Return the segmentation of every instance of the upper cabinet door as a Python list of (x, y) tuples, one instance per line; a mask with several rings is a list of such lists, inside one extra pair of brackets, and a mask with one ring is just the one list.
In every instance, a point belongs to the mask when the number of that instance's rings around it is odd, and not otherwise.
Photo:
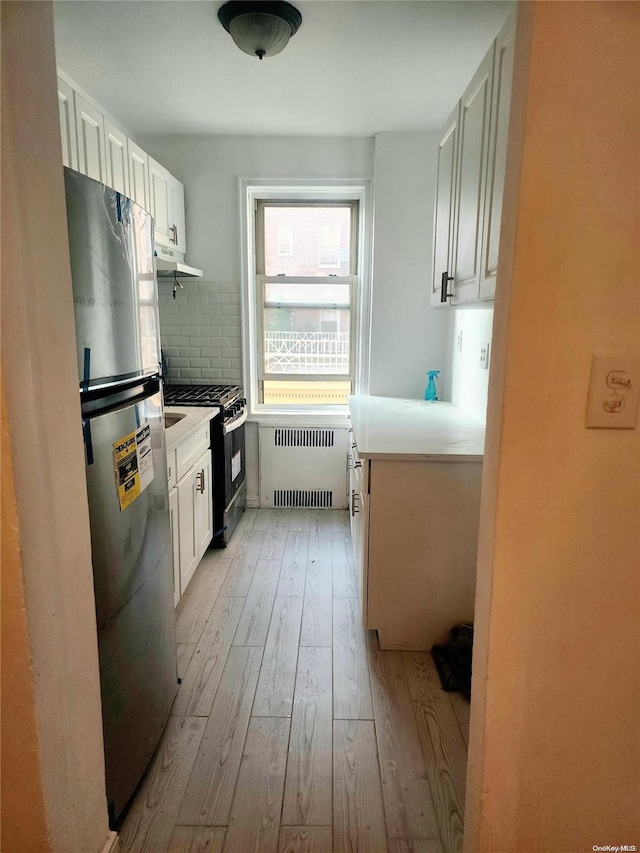
[(510, 21), (503, 29), (497, 39), (495, 52), (487, 179), (485, 202), (483, 237), (483, 249), (479, 295), (481, 300), (490, 300), (494, 299), (497, 271), (508, 136), (513, 70), (515, 31), (515, 21)]
[(105, 131), (103, 115), (85, 100), (76, 91), (75, 96), (76, 121), (78, 144), (78, 171), (103, 183), (107, 183), (105, 144)]
[(170, 235), (173, 245), (179, 252), (186, 253), (186, 248), (185, 208), (184, 197), (184, 185), (171, 175), (170, 178), (170, 224), (172, 228)]
[(465, 302), (478, 300), (481, 265), (481, 250), (488, 147), (488, 134), (491, 104), (491, 85), (495, 48), (495, 44), (482, 62), (461, 100), (457, 203), (457, 213), (455, 233), (455, 261), (452, 304), (461, 304)]
[(58, 77), (57, 84), (60, 127), (63, 165), (78, 171), (78, 156), (77, 135), (75, 117), (74, 90), (64, 81)]
[(107, 171), (107, 185), (129, 198), (129, 178), (127, 144), (127, 136), (106, 119), (105, 121), (105, 132)]
[(170, 181), (172, 177), (168, 171), (149, 156), (150, 201), (151, 207), (151, 213), (154, 219), (155, 229), (155, 243), (169, 247), (174, 245), (171, 239), (173, 224), (170, 220)]
[(458, 156), (458, 136), (460, 113), (460, 107), (458, 104), (445, 126), (439, 143), (436, 194), (434, 217), (434, 242), (431, 305), (444, 307), (450, 303), (441, 300), (443, 276), (445, 277), (445, 286), (450, 289), (448, 278), (452, 273), (454, 254), (453, 249), (457, 156)]
[(147, 154), (131, 140), (127, 139), (127, 144), (129, 168), (129, 190), (131, 198), (146, 210), (150, 211), (149, 184), (149, 159)]

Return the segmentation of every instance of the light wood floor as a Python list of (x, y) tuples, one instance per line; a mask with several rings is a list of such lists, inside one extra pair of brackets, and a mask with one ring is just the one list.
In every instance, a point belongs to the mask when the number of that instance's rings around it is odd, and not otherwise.
[(363, 631), (351, 554), (347, 511), (247, 510), (228, 548), (206, 553), (177, 609), (177, 635), (181, 683), (163, 739), (142, 782), (119, 834), (123, 852), (220, 853), (450, 853), (461, 850), (469, 706), (460, 695), (442, 692), (429, 653), (380, 652), (375, 633)]

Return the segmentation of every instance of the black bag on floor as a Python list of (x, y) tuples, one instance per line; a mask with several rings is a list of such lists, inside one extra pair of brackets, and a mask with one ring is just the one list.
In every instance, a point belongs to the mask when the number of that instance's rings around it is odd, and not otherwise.
[(471, 675), (473, 640), (473, 623), (465, 623), (450, 630), (451, 642), (447, 646), (439, 645), (433, 646), (431, 651), (443, 690), (450, 692), (461, 692), (469, 701), (471, 693)]

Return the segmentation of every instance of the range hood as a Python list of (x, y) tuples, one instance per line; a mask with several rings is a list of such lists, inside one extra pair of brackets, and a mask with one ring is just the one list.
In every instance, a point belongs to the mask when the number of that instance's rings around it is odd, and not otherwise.
[(157, 256), (156, 259), (156, 273), (158, 278), (166, 279), (185, 278), (202, 278), (204, 274), (202, 270), (189, 266), (180, 261), (170, 260)]

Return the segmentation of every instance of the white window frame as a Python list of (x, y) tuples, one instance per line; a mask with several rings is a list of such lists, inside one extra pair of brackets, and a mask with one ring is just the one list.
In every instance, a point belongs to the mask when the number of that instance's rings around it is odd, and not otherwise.
[[(241, 221), (243, 370), (244, 389), (247, 400), (249, 419), (262, 422), (312, 424), (343, 424), (348, 412), (348, 405), (273, 405), (259, 402), (261, 313), (258, 309), (260, 284), (256, 271), (256, 208), (259, 200), (340, 202), (357, 200), (359, 209), (357, 239), (357, 286), (353, 295), (351, 313), (351, 340), (350, 355), (353, 360), (352, 373), (355, 394), (368, 394), (370, 323), (371, 302), (370, 294), (372, 209), (371, 181), (367, 179), (288, 182), (278, 185), (268, 180), (239, 178)], [(345, 381), (346, 376), (304, 375), (309, 379)], [(328, 282), (337, 283), (336, 277), (327, 276)], [(342, 283), (352, 278), (339, 276)], [(285, 377), (279, 373), (278, 382)], [(316, 281), (323, 281), (325, 277), (319, 277)]]

